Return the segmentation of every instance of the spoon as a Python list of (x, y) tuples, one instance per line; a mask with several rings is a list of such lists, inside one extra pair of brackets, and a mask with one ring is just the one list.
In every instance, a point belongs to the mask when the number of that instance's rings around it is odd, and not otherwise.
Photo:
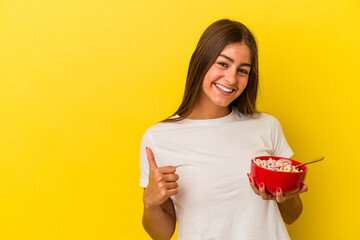
[(309, 164), (317, 162), (322, 160), (326, 157), (322, 157), (322, 158), (312, 161), (295, 166), (298, 167)]

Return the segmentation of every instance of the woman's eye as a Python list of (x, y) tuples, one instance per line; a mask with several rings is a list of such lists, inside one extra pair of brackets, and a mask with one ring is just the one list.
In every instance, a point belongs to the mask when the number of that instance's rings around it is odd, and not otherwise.
[(249, 74), (247, 73), (249, 72), (243, 69), (239, 69), (237, 70), (241, 73)]
[(219, 65), (225, 67), (227, 67), (227, 64), (223, 62), (218, 62)]

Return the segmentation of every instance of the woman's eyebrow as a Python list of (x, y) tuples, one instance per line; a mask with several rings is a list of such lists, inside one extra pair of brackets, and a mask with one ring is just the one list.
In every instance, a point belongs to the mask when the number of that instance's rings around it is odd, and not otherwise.
[[(225, 55), (221, 54), (218, 55), (227, 59), (233, 63), (234, 63), (234, 60), (231, 58)], [(247, 63), (243, 63), (239, 65), (242, 66), (247, 66), (251, 67), (251, 64)]]

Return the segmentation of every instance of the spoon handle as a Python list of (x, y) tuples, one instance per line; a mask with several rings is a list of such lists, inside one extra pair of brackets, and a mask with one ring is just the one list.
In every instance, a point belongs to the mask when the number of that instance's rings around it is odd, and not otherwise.
[(309, 164), (317, 162), (322, 160), (326, 157), (322, 157), (322, 158), (312, 161), (295, 166), (298, 167)]

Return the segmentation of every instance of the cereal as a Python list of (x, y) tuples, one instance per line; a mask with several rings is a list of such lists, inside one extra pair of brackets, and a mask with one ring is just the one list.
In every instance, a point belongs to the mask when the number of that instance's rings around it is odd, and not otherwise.
[(303, 172), (303, 170), (301, 170), (295, 166), (291, 165), (292, 163), (290, 160), (284, 159), (275, 160), (271, 158), (270, 158), (267, 160), (263, 160), (256, 158), (252, 160), (256, 165), (264, 168), (276, 171), (293, 172)]

